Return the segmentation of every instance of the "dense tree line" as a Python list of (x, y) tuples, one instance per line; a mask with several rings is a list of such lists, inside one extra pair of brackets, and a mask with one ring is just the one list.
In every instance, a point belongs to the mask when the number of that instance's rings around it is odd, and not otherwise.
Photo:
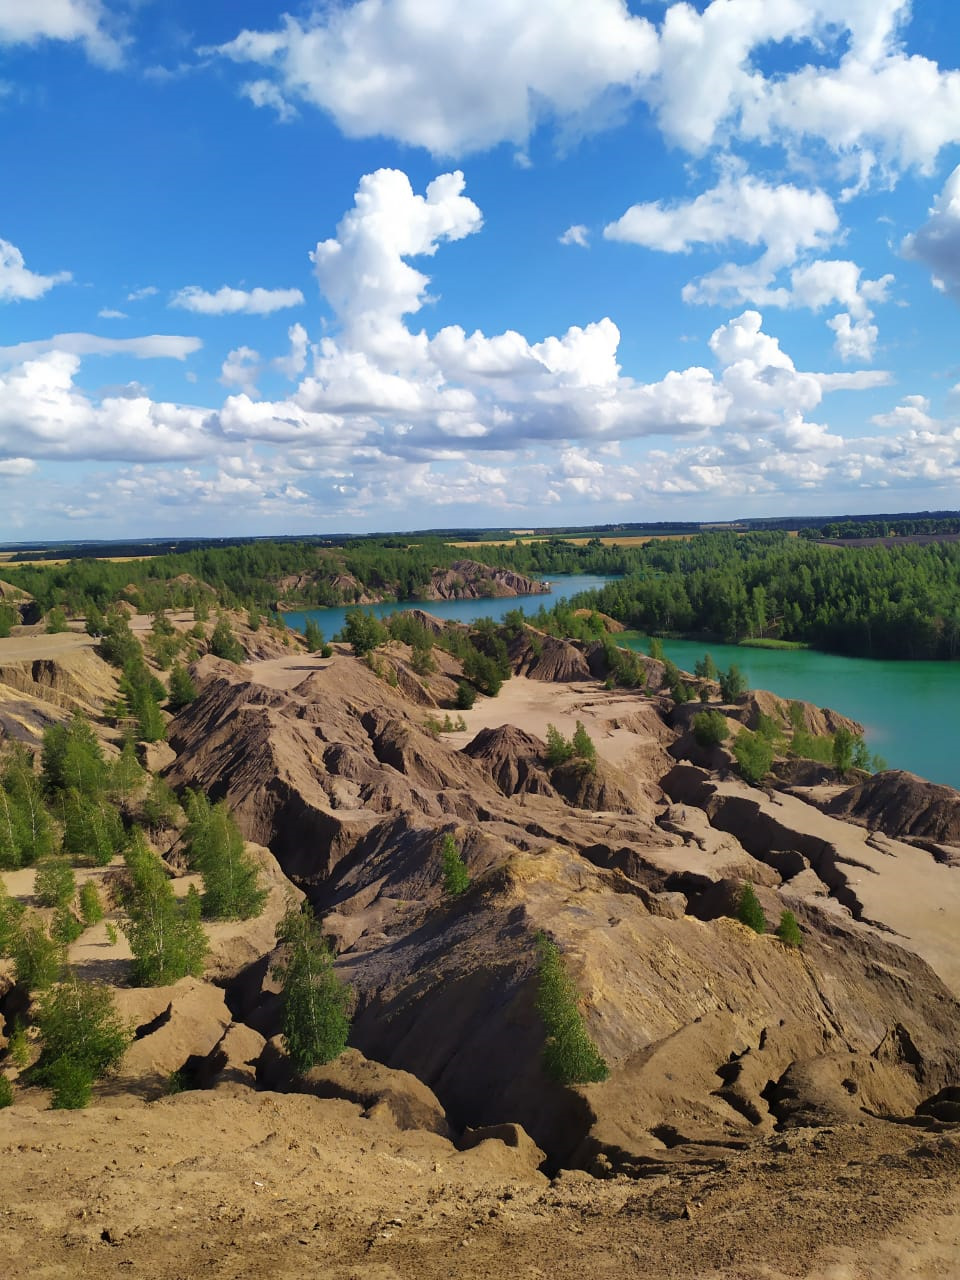
[(570, 605), (604, 611), (632, 628), (664, 632), (711, 635), (732, 643), (754, 636), (802, 642), (827, 651), (878, 658), (955, 659), (960, 656), (960, 543), (846, 548), (826, 547), (774, 533), (735, 535), (723, 533), (700, 536), (687, 542), (661, 542), (643, 547), (643, 571), (571, 600)]
[(860, 517), (826, 522), (822, 525), (801, 530), (799, 536), (810, 539), (853, 539), (919, 535), (935, 536), (956, 534), (960, 533), (960, 515), (954, 514), (945, 516)]

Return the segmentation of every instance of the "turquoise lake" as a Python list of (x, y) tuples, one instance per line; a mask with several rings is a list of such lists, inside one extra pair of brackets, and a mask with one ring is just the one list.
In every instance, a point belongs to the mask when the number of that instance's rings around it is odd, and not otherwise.
[[(960, 712), (960, 663), (880, 661), (842, 657), (810, 650), (778, 651), (690, 641), (666, 640), (664, 652), (681, 668), (689, 671), (708, 648), (721, 668), (736, 662), (752, 687), (767, 689), (786, 699), (801, 698), (836, 710), (864, 724), (870, 750), (884, 757), (890, 768), (901, 768), (960, 789), (960, 763), (952, 717)], [(387, 603), (368, 607), (381, 618), (400, 609), (420, 607), (441, 618), (467, 622), (486, 615), (498, 620), (518, 606), (529, 613), (585, 590), (597, 588), (610, 579), (589, 575), (571, 575), (552, 578), (550, 593), (530, 597), (414, 603)], [(306, 617), (313, 617), (329, 640), (343, 627), (346, 608), (328, 608), (284, 614), (287, 624), (303, 632)], [(645, 650), (645, 641), (631, 644)]]

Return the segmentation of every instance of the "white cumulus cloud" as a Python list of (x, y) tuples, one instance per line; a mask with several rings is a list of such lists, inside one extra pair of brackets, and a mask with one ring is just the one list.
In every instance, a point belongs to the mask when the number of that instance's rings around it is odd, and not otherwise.
[(584, 224), (575, 224), (571, 226), (559, 236), (559, 242), (564, 245), (575, 245), (586, 248), (589, 244), (589, 230)]
[(923, 262), (931, 271), (935, 287), (960, 299), (960, 164), (949, 175), (941, 193), (936, 197), (927, 222), (918, 231), (904, 238), (902, 250), (905, 256)]
[(246, 314), (269, 314), (276, 311), (304, 304), (304, 297), (300, 289), (268, 289), (257, 287), (249, 291), (224, 286), (213, 292), (205, 291), (198, 286), (188, 286), (173, 294), (169, 306), (205, 315)]
[(0, 44), (34, 44), (44, 40), (50, 40), (82, 43), (91, 59), (106, 66), (115, 67), (122, 61), (122, 44), (110, 30), (109, 13), (100, 0), (0, 0)]
[(109, 338), (87, 333), (65, 333), (55, 335), (47, 339), (27, 341), (0, 348), (0, 367), (36, 358), (52, 352), (81, 356), (96, 356), (125, 355), (140, 359), (165, 358), (181, 360), (201, 349), (202, 343), (199, 338), (175, 335), (153, 335), (129, 338)]
[(643, 17), (630, 15), (624, 0), (537, 0), (536, 4), (502, 0), (465, 10), (459, 0), (360, 0), (353, 4), (333, 3), (316, 9), (308, 21), (286, 15), (280, 27), (263, 31), (245, 30), (217, 51), (226, 58), (261, 67), (267, 75), (244, 87), (249, 98), (281, 111), (299, 100), (328, 111), (346, 136), (386, 135), (446, 156), (484, 149), (506, 140), (522, 145), (542, 117), (588, 122), (592, 113), (608, 114), (613, 96), (634, 93), (640, 81), (654, 70), (657, 56), (656, 29)]
[(838, 232), (839, 220), (831, 200), (821, 189), (805, 190), (790, 184), (772, 185), (748, 175), (728, 174), (713, 188), (690, 201), (666, 205), (659, 201), (634, 205), (616, 221), (605, 227), (604, 238), (627, 242), (671, 253), (688, 252), (696, 245), (718, 246), (734, 242), (763, 247), (767, 264), (772, 267), (793, 263), (801, 250), (816, 247), (829, 241)]
[(72, 273), (62, 271), (49, 276), (36, 273), (27, 269), (22, 252), (14, 245), (8, 241), (0, 238), (0, 302), (35, 300), (41, 297), (57, 284), (69, 281)]

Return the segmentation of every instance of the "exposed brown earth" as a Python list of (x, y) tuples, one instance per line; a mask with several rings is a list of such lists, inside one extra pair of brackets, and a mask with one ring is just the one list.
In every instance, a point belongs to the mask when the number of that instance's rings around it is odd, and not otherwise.
[(907, 772), (892, 771), (866, 779), (835, 797), (827, 807), (827, 812), (892, 836), (911, 837), (947, 844), (960, 844), (960, 793), (949, 787), (932, 783)]
[[(418, 598), (427, 601), (471, 599), (523, 596), (546, 593), (550, 588), (542, 582), (503, 568), (496, 568), (470, 559), (461, 559), (444, 568), (434, 569), (418, 591)], [(285, 607), (291, 607), (290, 602), (309, 595), (318, 584), (323, 584), (334, 597), (346, 604), (364, 605), (395, 598), (400, 584), (393, 584), (393, 590), (379, 589), (363, 584), (353, 575), (345, 571), (323, 567), (319, 569), (279, 578), (276, 585)]]
[[(451, 706), (458, 664), (436, 650), (437, 671), (418, 676), (407, 647), (393, 642), (378, 654), (381, 675), (337, 645), (328, 660), (278, 646), (240, 668), (207, 655), (191, 668), (201, 695), (171, 723), (169, 781), (226, 798), (257, 854), (270, 895), (261, 921), (211, 927), (207, 976), (149, 992), (123, 986), (129, 952), (98, 931), (74, 943), (73, 962), (118, 984), (118, 1000), (140, 1032), (117, 1077), (99, 1086), (93, 1109), (75, 1116), (44, 1111), (44, 1093), (26, 1089), (0, 1118), (0, 1145), (17, 1164), (17, 1192), (0, 1218), (0, 1267), (15, 1275), (282, 1276), (313, 1274), (379, 1280), (410, 1276), (802, 1277), (835, 1280), (954, 1275), (960, 1265), (960, 1137), (952, 1126), (960, 1077), (960, 953), (953, 926), (960, 910), (960, 835), (950, 823), (950, 790), (887, 774), (844, 792), (763, 791), (682, 758), (689, 735), (659, 696), (601, 687), (582, 647), (524, 631), (510, 651), (516, 674), (496, 699), (478, 698), (460, 730), (438, 735), (427, 719)], [(295, 1079), (281, 1051), (277, 982), (269, 975), (274, 928), (287, 902), (308, 895), (356, 996), (349, 1053)], [(612, 1070), (608, 1082), (568, 1089), (542, 1073), (535, 937), (542, 930), (557, 942), (580, 994), (587, 1027)], [(752, 880), (771, 929), (788, 906), (804, 930), (801, 950), (756, 934), (732, 918), (743, 880)], [(549, 767), (544, 746), (549, 724), (569, 736), (582, 721), (599, 758)], [(445, 897), (439, 852), (445, 833), (459, 846), (473, 883), (460, 899)], [(726, 710), (734, 723), (787, 712), (772, 695), (757, 694)], [(804, 705), (805, 725), (818, 734), (852, 722)], [(31, 873), (16, 873), (10, 891), (28, 896)], [(189, 1091), (164, 1097), (172, 1072)]]

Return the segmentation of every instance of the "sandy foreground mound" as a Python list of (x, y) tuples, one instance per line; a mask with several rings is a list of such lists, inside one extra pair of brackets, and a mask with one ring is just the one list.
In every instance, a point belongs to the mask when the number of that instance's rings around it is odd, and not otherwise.
[(398, 1132), (362, 1116), (357, 1104), (270, 1092), (239, 1096), (192, 1092), (133, 1109), (100, 1108), (68, 1115), (18, 1107), (3, 1113), (0, 1150), (8, 1176), (0, 1222), (0, 1269), (9, 1278), (150, 1276), (153, 1280), (239, 1280), (254, 1276), (270, 1280), (416, 1280), (581, 1277), (724, 1280), (893, 1280), (955, 1276), (960, 1249), (960, 1144), (955, 1138), (890, 1127), (883, 1132), (846, 1126), (766, 1138), (747, 1152), (716, 1151), (703, 1164), (651, 1179), (599, 1181), (573, 1171), (550, 1182), (530, 1168), (523, 1153), (493, 1139), (463, 1153), (432, 1132)]

